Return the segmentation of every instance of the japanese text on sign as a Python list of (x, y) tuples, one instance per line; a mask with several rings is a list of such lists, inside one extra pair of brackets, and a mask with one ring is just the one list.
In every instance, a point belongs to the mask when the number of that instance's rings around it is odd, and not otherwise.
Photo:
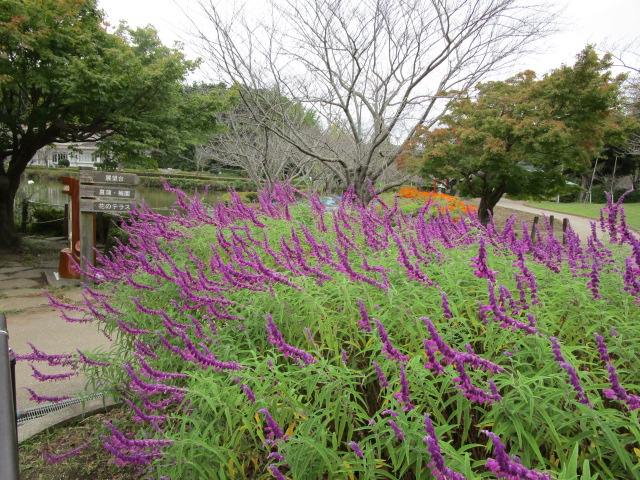
[(80, 209), (85, 212), (130, 212), (134, 206), (130, 203), (116, 202), (107, 202), (87, 200), (81, 200)]

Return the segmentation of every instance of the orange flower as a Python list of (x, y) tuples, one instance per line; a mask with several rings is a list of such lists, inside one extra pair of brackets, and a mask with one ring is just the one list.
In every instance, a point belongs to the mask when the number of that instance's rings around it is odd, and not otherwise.
[(445, 194), (437, 192), (420, 191), (413, 187), (403, 187), (397, 193), (400, 197), (411, 199), (422, 199), (425, 203), (431, 200), (434, 201), (434, 206), (438, 213), (442, 213), (446, 210), (452, 211), (457, 210), (464, 214), (476, 213), (476, 208), (466, 204), (455, 197)]

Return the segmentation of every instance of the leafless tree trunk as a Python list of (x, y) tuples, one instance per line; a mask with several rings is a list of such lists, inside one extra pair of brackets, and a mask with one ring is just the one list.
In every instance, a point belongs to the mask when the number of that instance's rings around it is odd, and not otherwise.
[[(548, 5), (524, 6), (519, 0), (267, 0), (263, 10), (232, 6), (227, 2), (216, 3), (212, 0), (199, 0), (207, 25), (199, 18), (192, 18), (206, 61), (212, 71), (224, 75), (219, 80), (243, 86), (241, 97), (258, 122), (265, 118), (263, 93), (272, 90), (317, 112), (325, 128), (323, 134), (287, 129), (283, 123), (271, 123), (266, 126), (270, 132), (328, 168), (343, 185), (354, 185), (356, 193), (363, 202), (370, 199), (369, 182), (375, 182), (394, 162), (404, 142), (411, 136), (416, 125), (434, 125), (446, 104), (443, 92), (466, 89), (528, 50), (534, 41), (550, 32), (554, 13)], [(336, 144), (333, 129), (337, 129), (349, 141)], [(291, 102), (282, 102), (280, 114), (286, 115)], [(394, 184), (376, 186), (383, 192)]]

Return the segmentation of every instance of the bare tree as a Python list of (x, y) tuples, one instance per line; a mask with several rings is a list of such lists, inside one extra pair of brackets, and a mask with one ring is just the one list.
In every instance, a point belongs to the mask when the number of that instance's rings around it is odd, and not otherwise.
[[(199, 0), (204, 19), (192, 18), (205, 58), (211, 70), (225, 76), (220, 80), (241, 86), (240, 97), (259, 123), (265, 118), (261, 96), (265, 91), (274, 90), (294, 102), (299, 102), (316, 111), (326, 128), (322, 135), (290, 129), (283, 122), (263, 125), (272, 133), (328, 168), (343, 185), (354, 185), (356, 193), (363, 202), (370, 200), (369, 181), (375, 182), (394, 162), (416, 125), (434, 125), (446, 104), (442, 100), (445, 91), (465, 90), (499, 68), (507, 66), (518, 55), (527, 52), (534, 41), (551, 32), (555, 12), (547, 5), (523, 5), (520, 0), (267, 0), (266, 9), (259, 11), (233, 6), (208, 0)], [(332, 127), (338, 128), (348, 140), (335, 143)], [(282, 103), (280, 114), (286, 116), (287, 103)], [(382, 192), (400, 181), (377, 188)]]
[[(245, 96), (246, 100), (235, 105), (232, 111), (218, 114), (219, 122), (225, 125), (226, 132), (214, 135), (208, 145), (199, 148), (197, 153), (200, 157), (224, 166), (238, 167), (244, 170), (257, 188), (270, 187), (278, 180), (293, 179), (306, 174), (311, 159), (280, 136), (273, 131), (287, 131), (290, 136), (296, 131), (317, 129), (317, 123), (313, 115), (305, 110), (300, 104), (295, 104), (273, 91), (261, 91), (258, 96)], [(250, 102), (258, 99), (262, 105), (257, 106)]]

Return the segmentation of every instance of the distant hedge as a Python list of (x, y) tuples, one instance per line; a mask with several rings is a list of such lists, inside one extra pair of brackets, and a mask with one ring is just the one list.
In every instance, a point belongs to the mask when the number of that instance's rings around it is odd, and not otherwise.
[[(606, 194), (607, 191), (603, 185), (597, 185), (592, 188), (592, 203), (599, 204), (603, 204), (607, 203)], [(629, 193), (625, 198), (624, 203), (640, 203), (640, 190), (636, 190)], [(577, 202), (579, 198), (579, 191), (574, 194), (560, 197), (560, 201), (563, 203), (570, 203)], [(617, 201), (618, 198), (628, 190), (626, 189), (616, 189), (614, 192), (614, 201)]]

